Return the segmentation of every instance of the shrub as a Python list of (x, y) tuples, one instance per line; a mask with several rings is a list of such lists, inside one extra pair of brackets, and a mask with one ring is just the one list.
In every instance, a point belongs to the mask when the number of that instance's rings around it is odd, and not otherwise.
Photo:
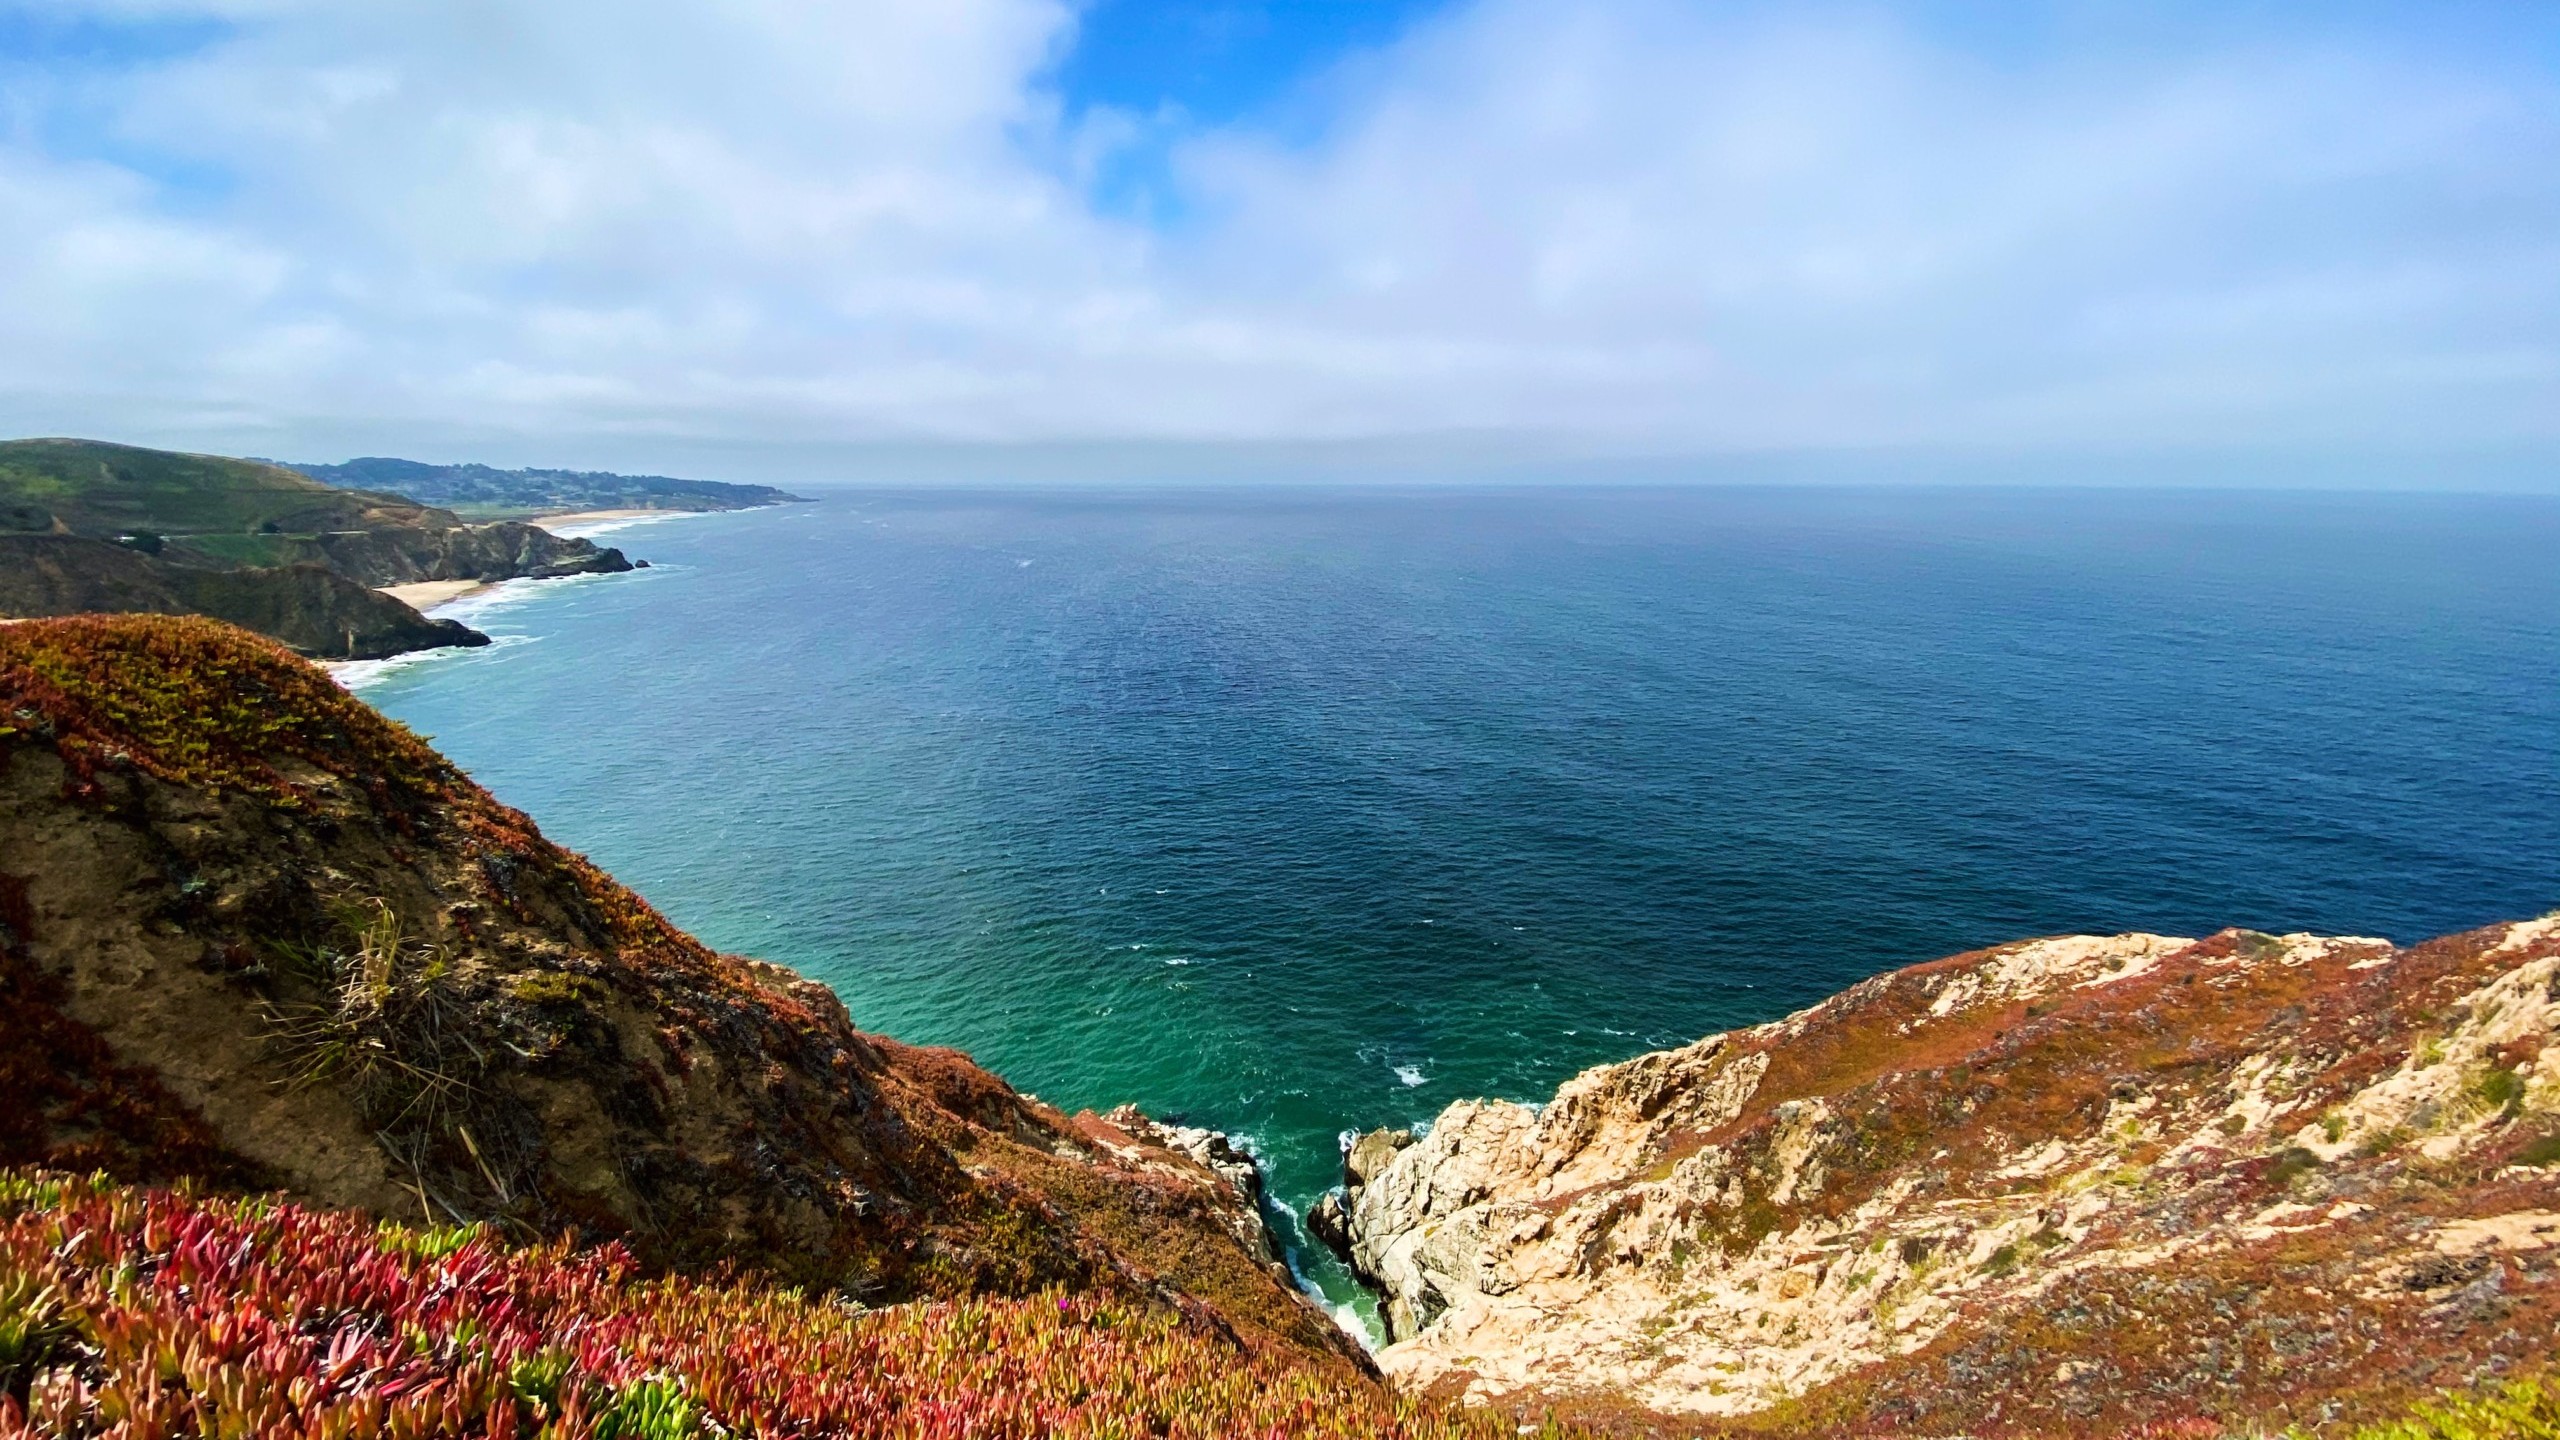
[(2288, 1186), (2296, 1179), (2318, 1168), (2321, 1162), (2312, 1151), (2292, 1146), (2281, 1152), (2266, 1173), (2266, 1181), (2271, 1187), (2282, 1188)]
[(564, 971), (536, 970), (519, 973), (507, 982), (509, 993), (522, 1002), (538, 1006), (550, 1005), (584, 1007), (600, 1003), (606, 996), (606, 986), (593, 978)]
[(472, 1039), (465, 1001), (454, 990), (450, 959), (442, 948), (410, 937), (390, 904), (377, 899), (341, 914), (339, 937), (320, 946), (276, 948), (281, 968), (317, 998), (269, 1008), (270, 1039), (283, 1054), (292, 1086), (300, 1088), (326, 1084), (348, 1095), (388, 1153), (405, 1167), (409, 1182), (428, 1194), (439, 1153), (477, 1173), (501, 1206), (528, 1185), (527, 1156), (485, 1083), (492, 1056)]
[(2353, 1440), (2538, 1440), (2560, 1433), (2560, 1388), (2537, 1379), (2510, 1383), (2488, 1394), (2472, 1397), (2450, 1397), (2418, 1406), (2404, 1419), (2358, 1431)]
[(2511, 1120), (2520, 1113), (2526, 1088), (2524, 1078), (2513, 1068), (2492, 1067), (2473, 1085), (2473, 1093), (2484, 1104), (2501, 1112), (2503, 1118)]

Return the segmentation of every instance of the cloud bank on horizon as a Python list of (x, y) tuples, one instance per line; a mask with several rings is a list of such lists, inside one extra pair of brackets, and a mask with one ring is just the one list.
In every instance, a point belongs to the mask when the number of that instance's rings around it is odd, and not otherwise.
[(2560, 11), (2529, 5), (2186, 7), (2025, 6), (1789, 5), (1666, 0), (1459, 0), (1359, 33), (1232, 114), (1175, 94), (1079, 93), (1079, 49), (1113, 32), (1062, 0), (367, 0), (0, 0), (0, 427), (328, 458), (353, 447), (540, 462), (760, 451), (803, 471), (861, 445), (1512, 441), (1567, 452), (1667, 455), (1851, 447), (2388, 447), (2411, 454), (2560, 453)]

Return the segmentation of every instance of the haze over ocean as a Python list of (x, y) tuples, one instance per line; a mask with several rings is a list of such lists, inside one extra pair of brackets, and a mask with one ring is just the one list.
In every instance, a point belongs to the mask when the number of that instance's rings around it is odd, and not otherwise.
[[(1123, 1103), (1250, 1136), (1299, 1211), (1335, 1179), (1340, 1128), (1421, 1121), (1462, 1095), (1540, 1099), (1579, 1068), (1786, 1013), (1882, 969), (2041, 932), (2303, 928), (2410, 940), (2560, 905), (2560, 498), (2050, 489), (1277, 490), (829, 493), (820, 504), (640, 525), (612, 537), (657, 567), (629, 576), (514, 587), (455, 614), (502, 637), (493, 650), (441, 653), (361, 680), (363, 693), (712, 944), (790, 964), (837, 987), (864, 1028), (963, 1048), (1014, 1083), (1070, 1108)], [(1348, 1282), (1303, 1254), (1338, 1300)]]

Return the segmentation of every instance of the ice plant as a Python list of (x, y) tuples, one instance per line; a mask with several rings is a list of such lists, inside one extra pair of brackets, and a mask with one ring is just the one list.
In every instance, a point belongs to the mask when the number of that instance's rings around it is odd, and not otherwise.
[(0, 1173), (0, 1435), (340, 1440), (426, 1436), (630, 1440), (719, 1435), (901, 1437), (1514, 1437), (1514, 1422), (1400, 1399), (1346, 1368), (1277, 1352), (1255, 1353), (1172, 1310), (1083, 1295), (922, 1303), (869, 1311), (746, 1278), (724, 1282), (644, 1277), (620, 1248), (508, 1247), (480, 1229), (422, 1231), (257, 1199), (207, 1199), (80, 1179)]

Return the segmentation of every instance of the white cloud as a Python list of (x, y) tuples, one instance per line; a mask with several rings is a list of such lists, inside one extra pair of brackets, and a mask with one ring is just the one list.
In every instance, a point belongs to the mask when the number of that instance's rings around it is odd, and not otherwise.
[(1549, 446), (1665, 451), (1844, 445), (2408, 444), (2469, 447), (2560, 442), (2560, 95), (2551, 78), (2342, 40), (1983, 55), (1863, 10), (1836, 13), (1630, 0), (1480, 0), (1320, 82), (1312, 143), (1241, 131), (1192, 135), (1173, 158), (1191, 213), (1160, 230), (1096, 212), (1078, 187), (1132, 123), (1064, 120), (1040, 79), (1073, 32), (1065, 0), (619, 0), (166, 4), (123, 10), (230, 17), (233, 37), (171, 63), (106, 72), (13, 73), (0, 172), (0, 424), (302, 453), (358, 442), (574, 460), (578, 444), (825, 447), (879, 441), (1301, 440), (1519, 432)]

